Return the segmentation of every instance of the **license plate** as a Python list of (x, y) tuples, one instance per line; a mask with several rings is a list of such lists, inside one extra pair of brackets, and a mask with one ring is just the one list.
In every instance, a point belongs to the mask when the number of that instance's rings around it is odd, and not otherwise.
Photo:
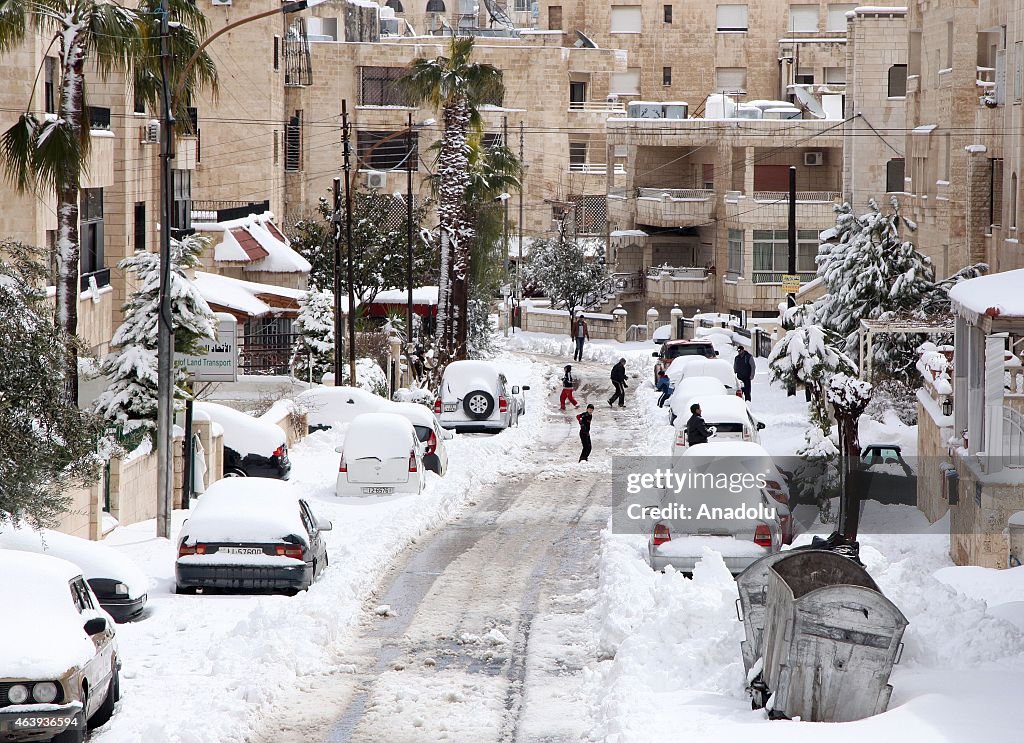
[(370, 495), (381, 495), (392, 494), (394, 491), (394, 487), (376, 486), (378, 487), (362, 487), (362, 493)]
[(455, 412), (457, 409), (457, 403), (443, 403), (442, 408), (442, 412)]
[(264, 554), (264, 549), (252, 547), (218, 547), (218, 553), (244, 555), (255, 555)]
[(38, 734), (37, 730), (58, 730), (65, 729), (76, 730), (81, 724), (78, 717), (65, 715), (42, 714), (33, 716), (28, 715), (15, 717), (11, 719), (0, 719), (0, 733), (27, 731)]

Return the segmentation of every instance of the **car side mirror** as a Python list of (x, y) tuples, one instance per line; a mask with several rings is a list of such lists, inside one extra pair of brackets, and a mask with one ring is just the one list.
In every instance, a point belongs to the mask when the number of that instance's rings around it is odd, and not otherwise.
[(317, 529), (320, 531), (330, 531), (333, 529), (333, 525), (331, 521), (327, 519), (319, 518), (317, 521)]
[(522, 388), (523, 392), (528, 391), (531, 389), (529, 385), (523, 385)]
[(757, 430), (764, 430), (766, 426), (763, 422), (757, 422)]
[(85, 622), (84, 629), (87, 635), (92, 636), (103, 633), (107, 630), (107, 620), (103, 617), (95, 617)]
[(654, 351), (656, 352), (652, 352), (651, 356), (654, 358), (658, 358), (660, 356), (660, 352), (658, 351)]
[(514, 395), (520, 394), (520, 387), (516, 385), (512, 387), (511, 393)]
[(721, 354), (716, 350), (714, 352), (714, 356), (717, 357)]

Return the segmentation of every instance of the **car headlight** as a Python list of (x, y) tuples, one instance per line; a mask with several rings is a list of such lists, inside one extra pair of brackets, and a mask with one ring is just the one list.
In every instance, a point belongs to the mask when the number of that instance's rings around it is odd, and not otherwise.
[(129, 595), (129, 590), (126, 584), (120, 583), (116, 583), (114, 587), (114, 593), (117, 595), (125, 596)]
[(46, 704), (54, 701), (57, 696), (57, 687), (55, 683), (51, 682), (41, 682), (35, 684), (32, 690), (32, 696), (35, 701), (39, 703)]
[(16, 705), (25, 703), (29, 697), (29, 690), (26, 685), (16, 684), (9, 688), (8, 693), (8, 698), (11, 703)]

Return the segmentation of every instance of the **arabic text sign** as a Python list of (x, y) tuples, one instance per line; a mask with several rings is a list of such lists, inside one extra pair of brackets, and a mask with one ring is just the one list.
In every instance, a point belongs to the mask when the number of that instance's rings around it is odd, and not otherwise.
[(217, 313), (218, 329), (216, 340), (204, 340), (199, 343), (208, 351), (202, 355), (175, 354), (175, 366), (187, 370), (193, 382), (233, 382), (237, 380), (238, 352), (236, 341), (236, 320), (230, 315), (223, 313)]
[(799, 291), (801, 283), (799, 275), (793, 274), (783, 274), (781, 278), (782, 290), (784, 294), (795, 294)]

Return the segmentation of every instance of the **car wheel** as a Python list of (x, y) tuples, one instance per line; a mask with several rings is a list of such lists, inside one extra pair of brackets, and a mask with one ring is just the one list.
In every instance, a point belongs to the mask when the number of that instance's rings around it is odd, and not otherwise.
[(119, 673), (115, 663), (112, 669), (112, 673), (107, 692), (106, 698), (102, 704), (97, 710), (90, 722), (93, 727), (97, 727), (102, 725), (109, 721), (114, 711), (115, 706), (120, 696), (119, 681)]
[(231, 468), (224, 471), (224, 478), (233, 477), (247, 477), (247, 473), (239, 468)]
[(468, 417), (474, 420), (484, 420), (490, 417), (494, 409), (494, 397), (488, 392), (481, 390), (475, 390), (466, 395), (463, 401), (463, 407), (464, 411)]
[(89, 736), (84, 712), (79, 712), (76, 716), (77, 723), (75, 727), (67, 730), (51, 739), (51, 743), (85, 743)]

